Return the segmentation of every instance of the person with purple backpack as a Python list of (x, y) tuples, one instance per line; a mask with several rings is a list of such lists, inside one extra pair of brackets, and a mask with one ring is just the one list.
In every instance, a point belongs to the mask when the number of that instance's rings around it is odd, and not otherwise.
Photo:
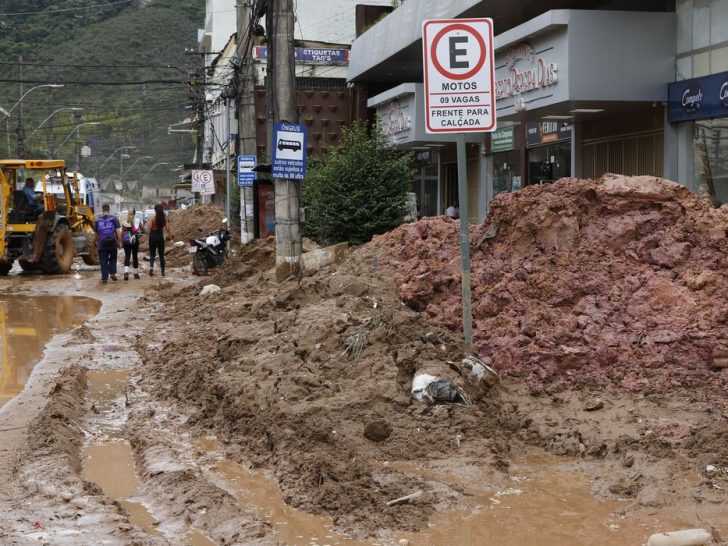
[(116, 275), (117, 269), (117, 251), (121, 246), (122, 237), (120, 221), (114, 216), (110, 215), (110, 208), (108, 204), (102, 205), (102, 216), (98, 218), (95, 223), (94, 230), (97, 235), (97, 245), (100, 261), (102, 280), (102, 284), (107, 284), (109, 275), (114, 282), (118, 280)]

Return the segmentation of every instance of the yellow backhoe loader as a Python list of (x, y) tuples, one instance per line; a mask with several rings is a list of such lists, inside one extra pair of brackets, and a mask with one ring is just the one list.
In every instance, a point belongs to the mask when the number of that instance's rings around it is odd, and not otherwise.
[[(80, 200), (78, 181), (75, 176), (68, 178), (63, 160), (0, 160), (0, 275), (7, 275), (16, 259), (24, 271), (38, 270), (48, 274), (70, 272), (75, 256), (80, 256), (88, 265), (98, 265), (99, 261), (93, 228), (95, 220), (93, 210)], [(42, 191), (35, 191), (37, 185)]]

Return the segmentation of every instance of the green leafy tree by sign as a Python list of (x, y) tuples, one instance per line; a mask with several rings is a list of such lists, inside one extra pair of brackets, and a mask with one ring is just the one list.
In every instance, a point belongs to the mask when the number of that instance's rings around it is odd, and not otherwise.
[(304, 182), (303, 199), (306, 210), (305, 234), (321, 244), (332, 244), (347, 241), (353, 244), (360, 244), (370, 240), (372, 236), (391, 230), (403, 222), (405, 198), (412, 179), (411, 156), (395, 150), (378, 130), (369, 136), (364, 123), (354, 123), (343, 131), (340, 144), (330, 150), (325, 157), (310, 162)]

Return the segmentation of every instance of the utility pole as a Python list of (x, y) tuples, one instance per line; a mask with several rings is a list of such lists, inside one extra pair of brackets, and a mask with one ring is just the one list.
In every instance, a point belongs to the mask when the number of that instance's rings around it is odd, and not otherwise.
[(80, 173), (81, 151), (80, 131), (81, 115), (81, 111), (75, 111), (74, 114), (76, 126), (76, 131), (75, 154), (75, 171)]
[[(237, 55), (242, 61), (238, 99), (238, 132), (240, 140), (239, 148), (241, 155), (256, 155), (257, 151), (254, 86), (254, 73), (252, 60), (253, 32), (252, 26), (253, 20), (252, 8), (250, 2), (245, 1), (238, 4), (238, 34), (239, 39)], [(248, 213), (249, 207), (252, 211), (254, 203), (254, 192), (252, 187), (240, 187), (241, 244), (246, 244), (254, 240), (254, 222), (253, 215)]]
[(48, 150), (49, 158), (53, 159), (55, 144), (55, 133), (53, 123), (53, 117), (52, 113), (54, 112), (53, 105), (54, 107), (54, 90), (50, 88), (49, 99), (49, 113), (50, 117), (48, 125), (48, 137), (47, 141), (48, 145)]
[[(270, 0), (267, 18), (269, 30), (268, 71), (267, 92), (271, 115), (269, 119), (275, 123), (283, 121), (293, 123), (299, 121), (295, 95), (294, 41), (294, 17), (292, 0)], [(300, 272), (300, 258), (302, 251), (302, 240), (299, 203), (300, 185), (294, 180), (275, 178), (274, 182), (275, 192), (276, 242), (276, 279), (281, 281)], [(267, 136), (272, 150), (275, 135), (271, 129)]]
[(17, 138), (17, 155), (19, 159), (24, 159), (25, 155), (25, 138), (23, 122), (23, 108), (22, 99), (24, 95), (23, 80), (23, 57), (19, 55), (19, 100), (20, 100), (18, 116), (18, 122), (16, 130)]

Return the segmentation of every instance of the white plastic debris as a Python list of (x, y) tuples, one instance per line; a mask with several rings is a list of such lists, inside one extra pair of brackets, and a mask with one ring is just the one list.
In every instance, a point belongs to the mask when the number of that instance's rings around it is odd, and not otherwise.
[(472, 405), (472, 400), (463, 390), (450, 380), (444, 379), (424, 373), (417, 373), (413, 379), (411, 392), (415, 400), (431, 404), (442, 403), (448, 403), (457, 404), (468, 406)]
[(215, 293), (221, 291), (221, 288), (217, 285), (213, 284), (209, 284), (204, 286), (200, 293), (201, 296), (203, 296)]
[(411, 391), (414, 399), (418, 401), (426, 401), (424, 398), (427, 387), (432, 383), (438, 380), (438, 377), (423, 373), (417, 373), (413, 379)]
[(651, 535), (648, 540), (647, 546), (701, 546), (709, 544), (712, 540), (712, 536), (710, 532), (704, 529), (685, 529), (677, 531), (658, 533)]

